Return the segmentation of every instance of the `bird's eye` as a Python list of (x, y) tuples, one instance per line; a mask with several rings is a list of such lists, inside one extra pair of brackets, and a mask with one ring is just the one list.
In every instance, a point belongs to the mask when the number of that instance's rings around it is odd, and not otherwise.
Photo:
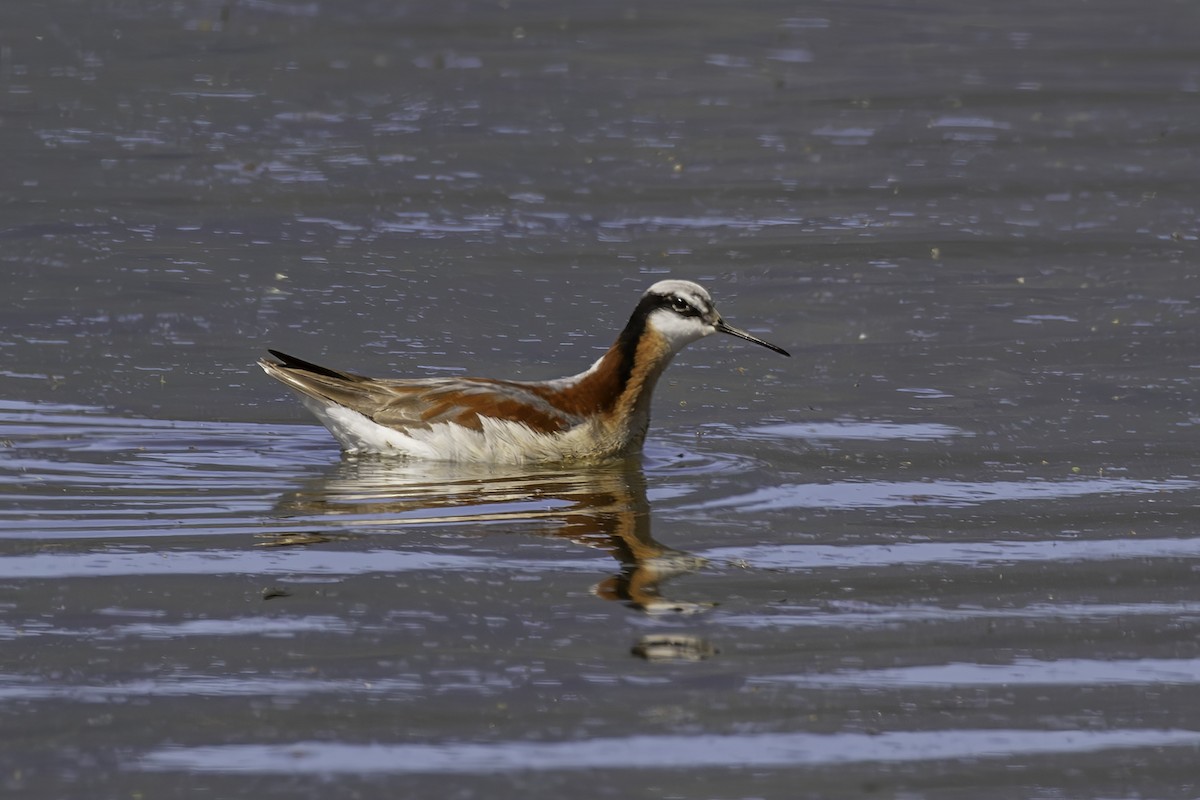
[(677, 313), (684, 315), (694, 313), (693, 307), (685, 300), (679, 297), (672, 297), (670, 300), (670, 308)]

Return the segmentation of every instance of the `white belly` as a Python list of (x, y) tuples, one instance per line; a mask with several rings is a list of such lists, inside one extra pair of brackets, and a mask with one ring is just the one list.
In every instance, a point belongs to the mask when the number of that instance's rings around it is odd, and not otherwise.
[(452, 423), (440, 423), (427, 428), (400, 430), (381, 425), (361, 414), (339, 405), (320, 405), (314, 401), (305, 403), (347, 452), (402, 456), (425, 460), (460, 462), (517, 464), (604, 460), (624, 452), (626, 443), (597, 425), (581, 425), (562, 433), (552, 434), (538, 433), (522, 423), (482, 417), (482, 430), (476, 430)]

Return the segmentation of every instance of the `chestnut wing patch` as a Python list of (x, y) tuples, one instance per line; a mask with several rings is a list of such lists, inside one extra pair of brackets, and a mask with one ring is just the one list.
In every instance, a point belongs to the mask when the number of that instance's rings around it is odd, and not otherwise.
[(481, 379), (438, 380), (391, 382), (380, 381), (376, 385), (392, 396), (369, 415), (376, 423), (397, 428), (426, 427), (442, 423), (454, 423), (473, 430), (482, 430), (481, 416), (519, 422), (538, 433), (551, 434), (564, 432), (582, 421), (578, 416), (558, 408), (546, 398), (519, 383)]

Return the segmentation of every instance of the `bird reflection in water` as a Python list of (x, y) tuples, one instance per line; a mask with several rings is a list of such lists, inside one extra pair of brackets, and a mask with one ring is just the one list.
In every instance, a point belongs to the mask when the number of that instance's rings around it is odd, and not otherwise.
[[(712, 607), (713, 603), (678, 601), (663, 597), (662, 586), (670, 578), (699, 569), (706, 560), (659, 544), (651, 535), (651, 516), (642, 466), (636, 459), (576, 468), (542, 468), (414, 462), (366, 456), (345, 458), (327, 475), (280, 499), (278, 512), (292, 518), (316, 515), (324, 522), (333, 514), (344, 518), (353, 528), (440, 524), (489, 525), (512, 522), (521, 532), (552, 536), (610, 553), (620, 565), (620, 571), (593, 587), (596, 595), (605, 599), (622, 601), (648, 613), (693, 613)], [(306, 545), (333, 538), (319, 533), (292, 533), (260, 535), (262, 546)]]

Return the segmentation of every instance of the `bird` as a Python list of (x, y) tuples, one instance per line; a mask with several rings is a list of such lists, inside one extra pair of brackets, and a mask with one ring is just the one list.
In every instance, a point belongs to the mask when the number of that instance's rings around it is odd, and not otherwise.
[(587, 369), (573, 376), (543, 381), (522, 381), (467, 377), (376, 379), (311, 363), (275, 350), (267, 351), (278, 360), (261, 359), (258, 363), (266, 373), (298, 393), (302, 402), (332, 434), (347, 454), (380, 454), (435, 461), (493, 464), (589, 464), (636, 455), (641, 451), (649, 424), (653, 388), (675, 354), (688, 344), (715, 333), (725, 333), (790, 357), (786, 350), (727, 323), (717, 311), (709, 292), (695, 282), (673, 279), (656, 282), (646, 290), (613, 345)]

